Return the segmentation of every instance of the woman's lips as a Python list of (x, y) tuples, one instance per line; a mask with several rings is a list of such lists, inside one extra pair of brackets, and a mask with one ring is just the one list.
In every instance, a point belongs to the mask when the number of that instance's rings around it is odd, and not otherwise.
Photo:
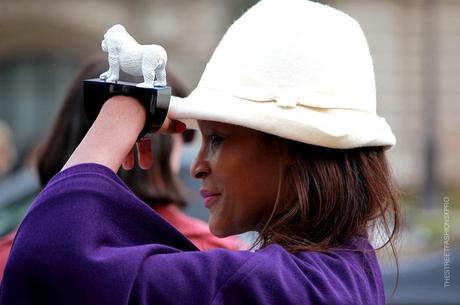
[(216, 193), (203, 189), (199, 191), (204, 200), (204, 204), (206, 208), (210, 208), (217, 197), (221, 195), (220, 193)]

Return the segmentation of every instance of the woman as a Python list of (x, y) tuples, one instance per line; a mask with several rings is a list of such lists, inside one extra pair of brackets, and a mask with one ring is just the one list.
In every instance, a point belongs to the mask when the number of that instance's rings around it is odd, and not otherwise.
[[(66, 164), (62, 172), (54, 178), (38, 198), (22, 225), (7, 266), (1, 297), (4, 302), (62, 304), (258, 304), (385, 304), (384, 290), (377, 260), (367, 235), (373, 228), (385, 228), (391, 243), (398, 226), (399, 214), (384, 151), (396, 142), (389, 126), (375, 112), (375, 88), (371, 61), (366, 41), (357, 23), (345, 14), (320, 4), (302, 0), (263, 0), (248, 11), (229, 29), (214, 53), (197, 88), (185, 101), (175, 101), (162, 128), (163, 133), (184, 131), (184, 124), (174, 120), (197, 119), (202, 136), (202, 145), (191, 170), (193, 176), (202, 180), (201, 193), (210, 212), (210, 229), (216, 236), (222, 236), (254, 230), (259, 232), (260, 249), (254, 252), (218, 250), (199, 252), (181, 235), (133, 198), (115, 174), (133, 145), (145, 122), (144, 108), (133, 98), (116, 96), (108, 100), (85, 138)], [(149, 146), (139, 149), (141, 164), (149, 164)], [(49, 256), (39, 255), (53, 244), (55, 251)], [(40, 285), (40, 294), (33, 292)]]

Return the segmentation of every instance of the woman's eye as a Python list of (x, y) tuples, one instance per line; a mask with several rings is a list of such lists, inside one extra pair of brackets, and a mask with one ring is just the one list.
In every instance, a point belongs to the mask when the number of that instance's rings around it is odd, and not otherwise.
[(211, 148), (216, 148), (224, 139), (223, 137), (215, 135), (209, 135), (208, 138), (208, 140), (210, 144)]

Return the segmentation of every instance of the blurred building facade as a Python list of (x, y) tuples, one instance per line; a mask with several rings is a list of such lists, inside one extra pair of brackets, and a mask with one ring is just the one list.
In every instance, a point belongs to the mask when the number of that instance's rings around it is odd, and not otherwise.
[[(0, 117), (12, 126), (19, 150), (22, 155), (49, 126), (72, 74), (80, 63), (92, 55), (100, 53), (100, 41), (105, 31), (113, 24), (121, 22), (140, 43), (160, 43), (168, 50), (170, 68), (179, 73), (191, 89), (195, 86), (206, 63), (226, 28), (248, 7), (257, 1), (239, 0), (228, 1), (202, 0), (111, 0), (74, 1), (62, 0), (0, 0)], [(367, 36), (375, 64), (379, 113), (387, 118), (398, 138), (398, 145), (389, 152), (393, 167), (401, 185), (419, 191), (423, 188), (427, 173), (443, 187), (456, 188), (460, 185), (460, 140), (459, 118), (460, 114), (460, 62), (456, 58), (460, 52), (460, 0), (332, 0), (323, 1), (348, 13), (359, 21)], [(432, 174), (426, 166), (433, 159)]]
[[(387, 118), (397, 137), (398, 143), (390, 153), (393, 168), (400, 183), (423, 194), (431, 183), (438, 184), (433, 186), (439, 192), (459, 190), (460, 182), (460, 63), (459, 59), (460, 49), (460, 1), (452, 0), (337, 0), (328, 2), (333, 6), (345, 11), (358, 20), (366, 33), (374, 61), (377, 82), (378, 112)], [(437, 203), (441, 205), (443, 193), (438, 193)]]

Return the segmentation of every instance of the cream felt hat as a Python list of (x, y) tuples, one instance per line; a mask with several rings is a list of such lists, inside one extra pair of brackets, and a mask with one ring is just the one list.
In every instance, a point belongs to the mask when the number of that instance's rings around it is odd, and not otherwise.
[(174, 119), (208, 120), (239, 125), (300, 142), (333, 148), (351, 148), (365, 146), (393, 146), (396, 141), (390, 127), (385, 120), (376, 114), (376, 95), (373, 65), (366, 39), (358, 23), (346, 14), (328, 6), (305, 0), (263, 0), (251, 8), (230, 27), (220, 42), (208, 64), (196, 89), (187, 97), (182, 99), (173, 97), (168, 115)]

